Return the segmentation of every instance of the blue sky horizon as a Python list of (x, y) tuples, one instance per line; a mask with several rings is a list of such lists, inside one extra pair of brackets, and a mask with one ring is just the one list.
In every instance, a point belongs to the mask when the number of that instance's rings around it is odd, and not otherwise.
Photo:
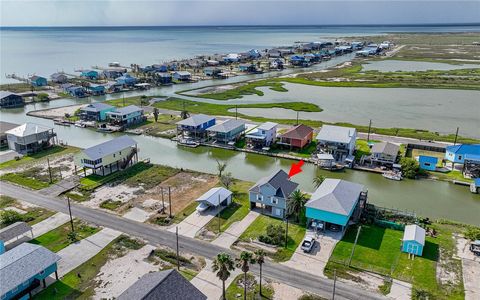
[(418, 1), (412, 0), (303, 0), (299, 1), (285, 0), (280, 1), (268, 0), (253, 1), (249, 0), (129, 0), (0, 0), (0, 27), (136, 27), (167, 26), (370, 26), (461, 25), (480, 25), (480, 0), (422, 0)]

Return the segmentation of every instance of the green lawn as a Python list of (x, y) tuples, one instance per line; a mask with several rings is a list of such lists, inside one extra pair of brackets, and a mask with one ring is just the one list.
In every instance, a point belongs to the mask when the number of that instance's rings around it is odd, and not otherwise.
[(60, 281), (54, 283), (38, 294), (34, 296), (34, 299), (56, 300), (65, 299), (87, 299), (92, 296), (96, 284), (94, 281), (100, 270), (110, 258), (123, 256), (128, 249), (136, 250), (142, 248), (144, 244), (123, 235), (113, 241), (92, 258), (75, 269), (63, 276)]
[[(198, 204), (196, 201), (193, 201), (187, 205), (183, 210), (174, 215), (173, 219), (173, 223), (179, 223), (195, 211)], [(168, 209), (167, 212), (168, 214)]]
[(31, 177), (24, 176), (23, 172), (19, 173), (8, 173), (1, 176), (0, 175), (0, 180), (8, 181), (12, 183), (16, 184), (36, 190), (39, 190), (47, 187), (51, 184), (48, 182), (41, 181)]
[[(278, 262), (285, 261), (289, 260), (299, 245), (302, 241), (305, 235), (306, 229), (304, 225), (300, 225), (292, 223), (289, 223), (288, 232), (288, 236), (287, 249), (283, 246), (279, 246), (276, 253), (269, 255), (273, 259)], [(242, 234), (239, 239), (244, 242), (249, 242), (256, 239), (261, 235), (266, 233), (266, 229), (269, 224), (276, 225), (280, 224), (285, 227), (286, 223), (282, 220), (264, 215), (260, 215)]]
[(17, 202), (16, 199), (5, 195), (0, 195), (0, 209), (2, 209), (6, 207), (13, 206), (18, 203)]
[(121, 202), (123, 201), (114, 201), (110, 199), (106, 200), (101, 203), (100, 202), (100, 207), (106, 209), (114, 211), (125, 203)]
[(12, 160), (0, 163), (0, 169), (11, 168), (15, 168), (19, 166), (32, 163), (38, 161), (42, 160), (46, 160), (47, 157), (52, 158), (59, 155), (65, 155), (70, 153), (74, 153), (79, 151), (79, 149), (75, 147), (67, 146), (55, 146), (37, 153), (24, 156), (18, 160)]
[(455, 180), (459, 181), (468, 182), (473, 182), (473, 179), (467, 178), (464, 177), (461, 171), (460, 171), (454, 170), (456, 171), (450, 171), (445, 173), (441, 172), (439, 172), (429, 171), (428, 173), (432, 176), (439, 178), (440, 180), (451, 181)]
[(142, 96), (135, 96), (133, 97), (127, 97), (118, 99), (108, 100), (104, 102), (113, 106), (120, 107), (132, 105), (140, 106), (144, 105), (148, 105), (148, 101), (154, 97), (148, 96), (144, 98), (144, 102), (142, 104)]
[(199, 272), (194, 270), (185, 268), (181, 268), (179, 272), (181, 275), (189, 281), (190, 281), (195, 277), (197, 276)]
[[(21, 221), (30, 224), (28, 225), (33, 225), (42, 221), (46, 219), (55, 214), (55, 213), (46, 209), (39, 207), (32, 208), (28, 208), (24, 214), (16, 214), (17, 217), (14, 219), (10, 219), (7, 223), (3, 218), (4, 211), (0, 211), (0, 228), (3, 228), (13, 223)], [(6, 206), (5, 207), (9, 206), (18, 207), (15, 202), (5, 202), (11, 204)], [(18, 208), (25, 210), (22, 206)]]
[[(69, 221), (61, 226), (46, 233), (30, 241), (30, 243), (41, 245), (54, 252), (57, 252), (66, 247), (70, 245), (72, 242), (68, 237), (68, 235), (71, 231), (71, 225)], [(74, 225), (75, 231), (77, 235), (77, 240), (81, 240), (89, 236), (94, 234), (100, 230), (98, 227), (89, 225), (77, 219), (74, 219)]]
[(355, 158), (356, 160), (360, 160), (362, 156), (366, 155), (370, 155), (371, 151), (367, 141), (365, 140), (357, 139), (356, 142), (356, 147)]
[[(265, 282), (265, 278), (262, 279), (262, 297), (260, 297), (259, 292), (259, 286), (258, 282), (253, 275), (247, 273), (247, 281), (250, 282), (255, 280), (255, 284), (252, 286), (247, 288), (247, 299), (251, 300), (256, 299), (273, 299), (274, 293), (272, 286)], [(244, 274), (239, 274), (228, 287), (226, 291), (226, 298), (230, 300), (231, 299), (243, 299), (244, 293), (244, 289), (243, 282)], [(240, 297), (236, 296), (240, 293)]]

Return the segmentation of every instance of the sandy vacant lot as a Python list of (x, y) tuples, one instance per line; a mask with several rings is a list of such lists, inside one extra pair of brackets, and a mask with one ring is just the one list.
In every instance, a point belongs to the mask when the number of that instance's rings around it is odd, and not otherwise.
[(83, 104), (80, 104), (82, 105), (74, 105), (68, 106), (49, 109), (30, 112), (29, 114), (33, 116), (47, 118), (60, 118), (65, 117), (65, 113), (66, 114), (74, 115), (75, 111), (87, 105)]

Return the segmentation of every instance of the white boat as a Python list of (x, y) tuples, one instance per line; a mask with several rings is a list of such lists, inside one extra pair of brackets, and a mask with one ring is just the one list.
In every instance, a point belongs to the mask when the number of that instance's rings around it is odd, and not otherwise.
[(399, 181), (403, 179), (402, 178), (401, 173), (388, 171), (382, 174), (382, 176), (388, 179), (393, 180)]

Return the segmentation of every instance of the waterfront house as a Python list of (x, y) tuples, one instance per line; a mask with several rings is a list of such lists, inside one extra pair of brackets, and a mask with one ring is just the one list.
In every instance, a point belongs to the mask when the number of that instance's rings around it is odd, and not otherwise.
[(248, 146), (254, 148), (258, 148), (269, 147), (275, 142), (277, 135), (276, 136), (278, 123), (266, 122), (259, 126), (251, 132), (246, 134), (246, 141)]
[(171, 74), (167, 73), (156, 73), (155, 76), (156, 81), (160, 84), (171, 84), (172, 82), (172, 78)]
[(130, 76), (132, 75), (126, 74), (121, 76), (116, 79), (116, 83), (121, 85), (123, 86), (130, 87), (136, 84), (137, 82), (137, 78)]
[(350, 156), (352, 155), (355, 149), (356, 137), (357, 133), (355, 128), (344, 127), (329, 125), (323, 125), (318, 134), (316, 138), (318, 150), (322, 153), (329, 153), (333, 155), (336, 161), (343, 162)]
[(47, 79), (44, 77), (39, 76), (35, 75), (30, 77), (29, 78), (29, 83), (33, 86), (37, 87), (46, 86), (47, 84)]
[(197, 114), (176, 123), (177, 127), (177, 137), (180, 133), (180, 135), (195, 138), (193, 139), (204, 138), (207, 133), (207, 129), (215, 125), (216, 124), (216, 120), (214, 117), (202, 114)]
[(216, 77), (218, 77), (223, 71), (222, 69), (214, 67), (208, 67), (203, 69), (203, 72), (205, 76)]
[(217, 124), (210, 127), (207, 130), (209, 134), (210, 138), (213, 138), (217, 142), (226, 144), (235, 142), (241, 137), (245, 130), (245, 123), (243, 120), (229, 119), (221, 123)]
[(118, 84), (115, 82), (108, 82), (108, 83), (104, 85), (107, 92), (113, 93), (121, 91), (123, 87), (122, 85)]
[(308, 63), (303, 55), (292, 55), (289, 60), (291, 65), (295, 66), (299, 66), (304, 67), (308, 66)]
[(466, 157), (471, 156), (471, 157), (476, 156), (480, 156), (480, 144), (459, 144), (457, 145), (447, 146), (446, 148), (445, 159), (450, 162), (453, 164), (451, 165), (458, 164), (464, 164)]
[(107, 118), (107, 113), (115, 110), (115, 107), (105, 103), (100, 102), (97, 102), (89, 104), (86, 106), (81, 108), (80, 111), (80, 118), (85, 121), (105, 121)]
[(84, 87), (75, 85), (66, 85), (69, 86), (65, 88), (64, 91), (73, 97), (81, 98), (86, 96), (86, 90)]
[(92, 95), (101, 95), (105, 94), (105, 86), (103, 85), (97, 84), (93, 84), (91, 82), (87, 88), (87, 91)]
[(68, 77), (63, 73), (62, 73), (56, 72), (58, 73), (53, 73), (50, 77), (52, 82), (60, 84), (66, 83), (68, 81)]
[(15, 93), (8, 91), (0, 91), (0, 108), (9, 108), (22, 107), (25, 103), (23, 97)]
[(112, 125), (121, 126), (124, 128), (128, 127), (132, 125), (141, 123), (146, 120), (143, 109), (142, 109), (137, 106), (133, 105), (128, 105), (130, 106), (121, 107), (111, 111), (106, 112), (107, 119)]
[(269, 49), (267, 52), (267, 56), (270, 58), (281, 58), (282, 56), (282, 55), (279, 49), (273, 48), (275, 49)]
[[(309, 201), (305, 204), (306, 212), (307, 222), (314, 227), (327, 229), (332, 225), (340, 226), (343, 231), (350, 224), (358, 222), (367, 201), (367, 192), (363, 185), (344, 180), (327, 178), (322, 183), (312, 195)], [(323, 227), (318, 225), (323, 224)]]
[(55, 145), (55, 140), (56, 134), (52, 128), (45, 126), (32, 123), (26, 123), (14, 128), (7, 131), (6, 132), (9, 149), (17, 152), (22, 154), (33, 153), (37, 152)]
[(297, 189), (298, 184), (290, 180), (287, 173), (281, 169), (268, 176), (261, 179), (253, 186), (249, 190), (249, 195), (250, 207), (252, 210), (260, 207), (262, 213), (268, 215), (279, 218), (285, 218), (290, 196)]
[(148, 273), (144, 275), (118, 297), (117, 300), (154, 300), (158, 299), (167, 300), (176, 300), (180, 299), (185, 300), (205, 300), (208, 298), (175, 269), (170, 269), (168, 270)]
[(10, 130), (19, 126), (20, 125), (12, 123), (1, 121), (0, 122), (0, 148), (3, 148), (8, 147), (7, 135), (6, 132)]
[(247, 52), (248, 58), (248, 59), (252, 59), (253, 60), (261, 58), (261, 54), (259, 50), (255, 49), (252, 49)]
[(191, 73), (187, 71), (175, 71), (172, 76), (175, 80), (180, 81), (190, 81), (191, 79)]
[(402, 241), (402, 251), (410, 254), (418, 256), (422, 256), (423, 252), (423, 249), (425, 245), (425, 238), (426, 230), (421, 227), (417, 225), (414, 224), (405, 226), (404, 233)]
[(216, 209), (220, 207), (225, 207), (231, 204), (232, 198), (232, 192), (225, 188), (221, 187), (216, 187), (211, 189), (199, 197), (195, 201), (201, 205), (210, 208), (210, 207)]
[(230, 63), (239, 62), (241, 59), (240, 55), (236, 53), (231, 53), (222, 58), (225, 63)]
[(275, 59), (270, 59), (269, 64), (269, 68), (271, 69), (275, 69), (282, 70), (284, 67), (284, 60), (279, 58), (273, 58)]
[(125, 69), (117, 68), (109, 68), (102, 71), (104, 77), (108, 79), (117, 79), (117, 78), (122, 76), (126, 71)]
[(289, 129), (284, 133), (280, 135), (280, 140), (278, 144), (287, 146), (291, 148), (296, 148), (301, 149), (308, 145), (312, 142), (313, 136), (313, 128), (302, 124), (300, 124)]
[(388, 142), (380, 142), (374, 144), (371, 149), (371, 154), (370, 158), (371, 162), (383, 165), (392, 165), (396, 162), (398, 154), (400, 148), (398, 145)]
[(420, 169), (431, 171), (435, 171), (436, 170), (436, 166), (438, 162), (438, 158), (437, 157), (421, 155), (418, 157), (419, 165)]
[(83, 150), (74, 156), (75, 166), (83, 169), (85, 174), (89, 168), (93, 174), (104, 176), (120, 170), (124, 170), (128, 167), (133, 165), (138, 162), (138, 150), (136, 141), (126, 135), (124, 135)]
[(31, 299), (32, 291), (36, 289), (42, 284), (43, 288), (47, 287), (45, 279), (54, 273), (58, 281), (57, 264), (61, 257), (42, 246), (28, 243), (23, 243), (4, 253), (0, 253), (0, 276), (1, 280), (0, 289), (0, 299)]
[(80, 77), (92, 80), (96, 80), (99, 79), (100, 75), (98, 71), (94, 70), (83, 70), (81, 73)]
[(247, 63), (245, 64), (240, 64), (238, 67), (239, 71), (244, 72), (250, 73), (254, 73), (257, 72), (257, 68), (255, 64), (251, 63)]

